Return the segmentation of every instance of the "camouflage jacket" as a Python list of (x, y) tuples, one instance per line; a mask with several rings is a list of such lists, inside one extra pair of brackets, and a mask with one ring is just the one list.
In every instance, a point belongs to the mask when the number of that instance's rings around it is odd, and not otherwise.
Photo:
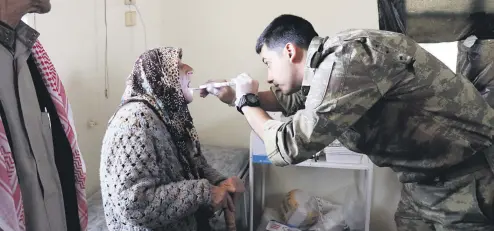
[(285, 115), (294, 115), (290, 121), (284, 122), (269, 120), (264, 127), (264, 141), (268, 155), (273, 164), (280, 166), (299, 163), (309, 158), (337, 139), (348, 148), (354, 151), (368, 155), (377, 166), (390, 167), (397, 172), (402, 182), (418, 181), (461, 163), (478, 152), (488, 147), (493, 143), (494, 129), (494, 110), (486, 102), (468, 79), (456, 76), (453, 72), (434, 56), (426, 51), (410, 38), (397, 33), (374, 30), (348, 30), (329, 38), (314, 38), (308, 50), (305, 74), (301, 90), (291, 95), (283, 95), (279, 90), (271, 88), (284, 110)]

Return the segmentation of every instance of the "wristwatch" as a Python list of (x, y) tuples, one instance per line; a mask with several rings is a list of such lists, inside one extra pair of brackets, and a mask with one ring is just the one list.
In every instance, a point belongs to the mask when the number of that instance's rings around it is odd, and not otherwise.
[(245, 114), (242, 112), (242, 108), (245, 106), (254, 107), (260, 107), (260, 101), (258, 96), (254, 94), (250, 93), (243, 95), (239, 100), (237, 105), (236, 106), (238, 111), (242, 114)]

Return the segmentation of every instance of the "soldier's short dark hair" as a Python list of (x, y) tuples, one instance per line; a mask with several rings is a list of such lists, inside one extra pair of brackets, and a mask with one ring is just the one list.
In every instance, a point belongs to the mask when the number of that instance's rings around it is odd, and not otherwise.
[(287, 14), (283, 14), (274, 19), (264, 30), (259, 37), (256, 44), (256, 51), (259, 55), (264, 44), (270, 49), (275, 49), (283, 47), (288, 43), (292, 43), (304, 49), (308, 49), (310, 43), (314, 37), (319, 36), (315, 30), (310, 22), (303, 18), (298, 16)]

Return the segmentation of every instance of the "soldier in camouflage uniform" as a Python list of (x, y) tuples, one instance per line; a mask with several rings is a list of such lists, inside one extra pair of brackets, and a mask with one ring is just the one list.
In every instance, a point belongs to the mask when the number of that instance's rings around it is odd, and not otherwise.
[[(264, 141), (268, 155), (273, 164), (283, 166), (299, 163), (308, 159), (337, 139), (351, 150), (365, 154), (379, 167), (389, 167), (395, 171), (403, 184), (402, 195), (395, 217), (398, 231), (451, 230), (494, 230), (494, 145), (494, 111), (468, 79), (461, 76), (457, 76), (440, 61), (422, 48), (416, 42), (401, 34), (375, 30), (348, 30), (328, 38), (319, 37), (309, 22), (296, 16), (282, 15), (271, 22), (258, 39), (256, 50), (268, 67), (268, 82), (273, 85), (271, 91), (258, 92), (258, 83), (245, 73), (237, 77), (235, 91), (228, 87), (207, 90), (229, 104), (236, 98), (235, 104), (245, 116), (253, 129)], [(265, 111), (281, 111), (286, 115), (293, 115), (291, 120), (283, 123), (270, 118)], [(246, 105), (244, 101), (238, 99), (254, 93), (260, 101), (260, 106), (253, 101)]]
[(475, 36), (471, 36), (465, 40), (458, 42), (458, 49), (456, 73), (465, 77), (471, 81), (491, 107), (494, 107), (494, 39), (479, 39)]

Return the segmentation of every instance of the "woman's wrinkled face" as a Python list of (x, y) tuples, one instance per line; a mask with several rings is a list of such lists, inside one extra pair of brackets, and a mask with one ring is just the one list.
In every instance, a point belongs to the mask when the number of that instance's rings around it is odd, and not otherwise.
[(193, 90), (189, 90), (190, 84), (190, 83), (193, 73), (193, 68), (186, 64), (184, 64), (180, 59), (179, 64), (179, 71), (180, 75), (179, 78), (183, 94), (187, 103), (189, 103), (193, 101)]

